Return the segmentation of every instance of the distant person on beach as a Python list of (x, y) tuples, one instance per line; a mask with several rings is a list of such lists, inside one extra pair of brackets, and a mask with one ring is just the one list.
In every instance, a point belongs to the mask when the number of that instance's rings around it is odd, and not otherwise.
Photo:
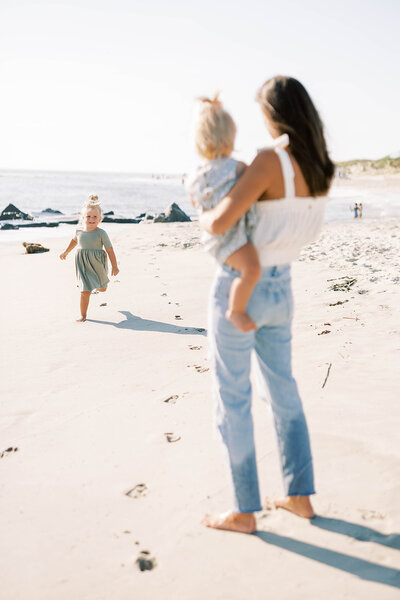
[(359, 204), (358, 217), (361, 218), (362, 218), (363, 208), (363, 204), (361, 203)]
[(354, 218), (358, 218), (359, 208), (358, 204), (356, 203), (355, 203), (353, 208), (354, 214)]
[[(190, 177), (186, 185), (192, 205), (201, 213), (215, 207), (224, 198), (246, 169), (246, 165), (232, 158), (236, 133), (236, 126), (230, 114), (223, 107), (216, 94), (215, 99), (200, 98), (201, 106), (196, 125), (195, 140), (198, 153), (206, 162), (198, 168), (194, 175)], [(244, 332), (256, 329), (256, 325), (246, 312), (247, 303), (261, 274), (261, 268), (257, 252), (251, 241), (252, 232), (256, 223), (255, 207), (253, 205), (244, 215), (225, 232), (218, 236), (205, 232), (201, 238), (205, 248), (221, 265), (225, 263), (237, 271), (237, 276), (232, 280), (226, 317), (235, 327)]]
[(98, 227), (102, 219), (102, 211), (97, 195), (91, 195), (88, 202), (83, 206), (79, 224), (75, 235), (64, 252), (60, 254), (60, 259), (65, 260), (70, 251), (78, 245), (75, 261), (77, 281), (81, 291), (80, 305), (81, 317), (76, 321), (81, 322), (86, 321), (89, 302), (91, 293), (95, 289), (100, 292), (105, 292), (109, 281), (108, 274), (107, 254), (110, 260), (112, 268), (111, 275), (116, 276), (119, 272), (116, 257), (108, 234)]
[(316, 239), (323, 223), (326, 198), (334, 173), (334, 166), (327, 152), (321, 119), (311, 99), (301, 83), (291, 77), (277, 76), (265, 82), (257, 96), (268, 131), (275, 140), (287, 133), (290, 139), (286, 150), (279, 145), (260, 152), (229, 193), (216, 207), (203, 213), (200, 218), (201, 227), (213, 235), (223, 235), (255, 204), (259, 218), (254, 233), (254, 244), (260, 256), (262, 274), (250, 299), (247, 310), (258, 329), (243, 333), (226, 318), (231, 283), (239, 273), (225, 263), (217, 272), (210, 296), (209, 339), (216, 403), (216, 420), (229, 461), (229, 472), (234, 493), (233, 509), (227, 513), (205, 516), (203, 523), (209, 527), (247, 533), (255, 532), (256, 521), (253, 513), (261, 510), (251, 408), (250, 362), (254, 350), (263, 382), (269, 389), (281, 461), (285, 498), (268, 500), (269, 505), (288, 510), (303, 518), (311, 518), (315, 515), (309, 496), (315, 493), (312, 460), (307, 424), (291, 366), (291, 325), (293, 309), (290, 269), (290, 263), (298, 257), (302, 247)]

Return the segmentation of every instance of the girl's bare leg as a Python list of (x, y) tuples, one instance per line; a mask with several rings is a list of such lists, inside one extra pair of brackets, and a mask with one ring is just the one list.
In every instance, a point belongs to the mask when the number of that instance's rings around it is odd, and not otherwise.
[(247, 305), (255, 286), (261, 275), (261, 267), (257, 251), (251, 242), (249, 242), (229, 256), (226, 262), (229, 266), (240, 272), (240, 276), (234, 279), (230, 292), (228, 309), (226, 313), (226, 318), (230, 321), (240, 330), (245, 332), (256, 329), (256, 325), (246, 312)]
[(84, 292), (81, 292), (80, 302), (81, 318), (76, 320), (78, 321), (76, 322), (84, 322), (86, 319), (88, 306), (89, 304), (90, 296), (91, 292), (87, 291), (82, 291)]

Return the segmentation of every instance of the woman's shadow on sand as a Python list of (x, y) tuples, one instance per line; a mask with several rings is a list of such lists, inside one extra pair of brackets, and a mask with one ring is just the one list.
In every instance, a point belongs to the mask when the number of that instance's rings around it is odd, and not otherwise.
[[(391, 567), (387, 567), (349, 555), (273, 533), (259, 531), (253, 534), (266, 543), (276, 546), (316, 561), (352, 574), (362, 579), (400, 588), (400, 571)], [(376, 530), (353, 523), (338, 519), (334, 519), (317, 516), (310, 521), (311, 525), (336, 533), (348, 536), (360, 541), (372, 542), (400, 550), (400, 534), (383, 534)]]
[(150, 331), (166, 333), (189, 335), (199, 335), (206, 336), (207, 332), (205, 328), (185, 327), (153, 320), (145, 319), (135, 315), (128, 311), (118, 311), (125, 316), (125, 319), (119, 323), (92, 319), (87, 319), (88, 322), (110, 325), (120, 329), (126, 329), (138, 331)]

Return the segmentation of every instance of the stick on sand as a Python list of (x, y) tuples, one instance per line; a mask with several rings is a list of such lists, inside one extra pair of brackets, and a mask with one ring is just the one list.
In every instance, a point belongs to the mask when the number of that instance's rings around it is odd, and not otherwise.
[(331, 370), (332, 363), (329, 363), (329, 364), (326, 376), (324, 382), (322, 386), (322, 390), (324, 388), (328, 379), (330, 372), (330, 368)]

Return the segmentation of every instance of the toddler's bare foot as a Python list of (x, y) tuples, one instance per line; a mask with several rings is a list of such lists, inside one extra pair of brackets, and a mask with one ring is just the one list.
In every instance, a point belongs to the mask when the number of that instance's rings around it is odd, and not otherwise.
[(201, 523), (207, 527), (243, 533), (253, 533), (256, 529), (256, 521), (253, 513), (240, 513), (228, 512), (223, 514), (213, 515), (205, 515)]
[(244, 332), (247, 332), (252, 330), (256, 330), (257, 328), (253, 320), (245, 313), (241, 313), (230, 310), (226, 310), (226, 317), (235, 327)]
[(289, 496), (282, 498), (267, 498), (265, 502), (266, 507), (282, 508), (299, 516), (303, 518), (310, 519), (314, 517), (315, 515), (309, 496)]
[(83, 317), (82, 315), (82, 317), (76, 320), (76, 322), (84, 322), (86, 321), (86, 317)]

